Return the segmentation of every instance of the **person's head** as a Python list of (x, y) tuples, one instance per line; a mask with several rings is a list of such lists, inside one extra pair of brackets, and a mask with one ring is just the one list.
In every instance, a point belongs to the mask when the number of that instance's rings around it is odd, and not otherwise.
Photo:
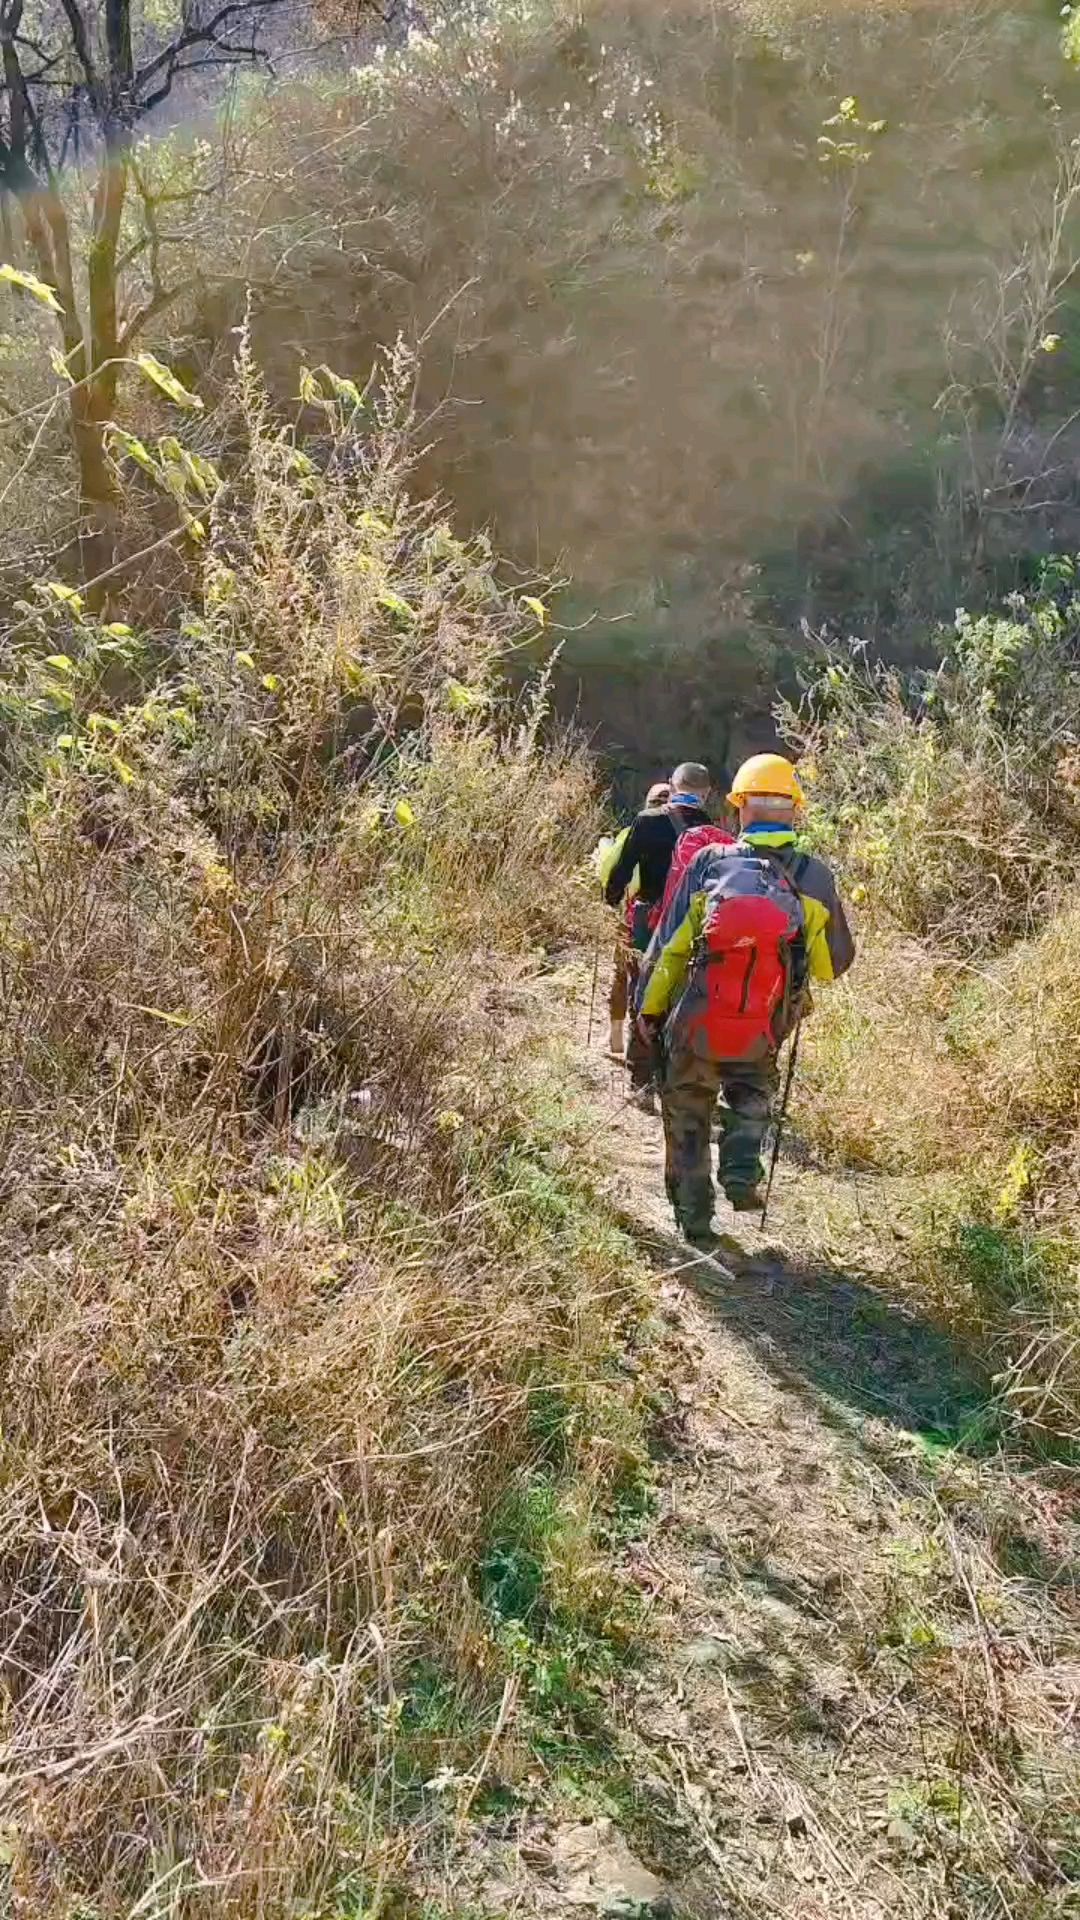
[(734, 778), (728, 800), (738, 810), (741, 827), (764, 823), (785, 827), (793, 824), (797, 808), (802, 804), (803, 794), (794, 766), (783, 756), (772, 752), (754, 755), (740, 767)]
[(673, 798), (705, 808), (712, 786), (711, 776), (705, 766), (699, 763), (686, 762), (676, 766), (671, 778), (670, 793)]
[(667, 782), (659, 782), (653, 784), (648, 791), (645, 803), (646, 809), (660, 809), (668, 802), (671, 792), (671, 785)]

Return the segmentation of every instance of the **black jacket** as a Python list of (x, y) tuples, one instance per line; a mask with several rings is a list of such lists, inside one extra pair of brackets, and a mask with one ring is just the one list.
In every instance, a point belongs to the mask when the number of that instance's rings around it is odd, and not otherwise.
[(650, 906), (658, 904), (662, 899), (672, 856), (677, 841), (682, 832), (696, 826), (709, 824), (709, 816), (697, 805), (646, 809), (638, 815), (629, 832), (605, 888), (605, 900), (613, 907), (619, 906), (636, 868), (640, 871), (639, 900)]

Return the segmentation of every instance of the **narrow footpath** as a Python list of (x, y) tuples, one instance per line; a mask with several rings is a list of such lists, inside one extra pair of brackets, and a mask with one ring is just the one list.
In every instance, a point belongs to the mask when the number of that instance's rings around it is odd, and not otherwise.
[[(1080, 1913), (1080, 1500), (1076, 1466), (1029, 1456), (1002, 1429), (977, 1368), (898, 1281), (887, 1183), (842, 1181), (814, 1168), (795, 1139), (782, 1161), (767, 1235), (719, 1210), (717, 1225), (734, 1236), (714, 1261), (696, 1256), (673, 1236), (663, 1191), (660, 1124), (624, 1104), (622, 1077), (595, 1044), (579, 1061), (583, 1091), (610, 1146), (609, 1184), (628, 1227), (661, 1276), (661, 1306), (681, 1362), (663, 1431), (662, 1508), (649, 1540), (630, 1549), (631, 1571), (651, 1599), (662, 1653), (640, 1690), (628, 1735), (638, 1749), (640, 1790), (650, 1807), (651, 1862), (676, 1913), (706, 1916), (785, 1916), (787, 1920), (1050, 1920)], [(834, 1242), (852, 1234), (841, 1265)]]

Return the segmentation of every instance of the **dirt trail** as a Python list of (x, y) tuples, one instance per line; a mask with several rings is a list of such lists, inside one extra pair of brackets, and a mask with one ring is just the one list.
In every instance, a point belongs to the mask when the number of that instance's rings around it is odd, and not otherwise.
[(663, 1654), (640, 1692), (632, 1726), (653, 1853), (679, 1912), (703, 1916), (788, 1916), (790, 1920), (883, 1920), (897, 1916), (1038, 1920), (1080, 1913), (1080, 1539), (1076, 1469), (1011, 1453), (996, 1436), (979, 1370), (864, 1254), (844, 1272), (822, 1251), (813, 1222), (835, 1217), (835, 1181), (788, 1156), (782, 1161), (768, 1236), (718, 1213), (735, 1238), (725, 1266), (695, 1256), (673, 1236), (663, 1192), (660, 1124), (625, 1106), (620, 1077), (596, 1047), (581, 1063), (585, 1090), (612, 1145), (611, 1185), (629, 1227), (656, 1265), (679, 1378), (672, 1380), (662, 1513), (650, 1541), (631, 1550), (631, 1566), (661, 1622)]

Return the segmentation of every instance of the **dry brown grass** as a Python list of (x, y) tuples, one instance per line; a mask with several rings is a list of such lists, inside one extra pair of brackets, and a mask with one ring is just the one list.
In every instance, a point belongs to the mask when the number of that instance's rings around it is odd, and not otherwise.
[(804, 1066), (795, 1101), (796, 1128), (832, 1171), (891, 1175), (883, 1193), (864, 1192), (853, 1211), (838, 1189), (828, 1235), (840, 1258), (852, 1258), (869, 1233), (868, 1257), (910, 1284), (911, 1297), (981, 1352), (1003, 1416), (1037, 1444), (1072, 1445), (1080, 1396), (1080, 1294), (1076, 1285), (1077, 1177), (1075, 915), (1065, 908), (1037, 935), (978, 968), (939, 956), (894, 932), (864, 940), (856, 973), (821, 998), (806, 1032)]
[[(860, 9), (781, 4), (553, 4), (443, 20), (436, 39), (333, 92), (275, 101), (253, 160), (252, 235), (245, 264), (260, 284), (256, 328), (278, 391), (293, 393), (298, 356), (365, 367), (373, 345), (401, 327), (425, 340), (424, 401), (435, 421), (426, 462), (471, 521), (495, 524), (502, 547), (528, 565), (538, 553), (574, 574), (574, 612), (615, 614), (569, 639), (565, 688), (622, 758), (681, 756), (688, 722), (726, 756), (733, 728), (766, 726), (762, 688), (790, 667), (802, 615), (904, 650), (961, 595), (982, 488), (965, 502), (960, 437), (935, 403), (985, 372), (984, 311), (1039, 230), (1055, 169), (1042, 89), (1059, 87), (1058, 30), (984, 5)], [(818, 136), (846, 93), (889, 126), (857, 178), (819, 163)], [(1038, 545), (1036, 499), (993, 499), (993, 553)], [(1048, 382), (1031, 401), (1052, 434), (1072, 404)], [(1022, 167), (1004, 151), (988, 98), (1024, 133)], [(1049, 510), (1059, 539), (1071, 510), (1062, 496)]]
[[(507, 996), (582, 907), (578, 870), (595, 825), (588, 761), (548, 730), (541, 690), (516, 716), (504, 708), (493, 664), (522, 618), (485, 555), (406, 499), (401, 374), (388, 376), (381, 425), (337, 438), (354, 452), (353, 478), (296, 480), (290, 437), (270, 425), (249, 365), (234, 405), (250, 451), (217, 507), (197, 598), (168, 632), (121, 641), (119, 657), (93, 621), (55, 602), (14, 637), (7, 680), (0, 1051), (4, 1079), (3, 1450), (0, 1460), (0, 1896), (16, 1920), (129, 1920), (135, 1913), (254, 1920), (373, 1911), (411, 1872), (447, 1807), (468, 1806), (489, 1770), (529, 1766), (530, 1636), (510, 1642), (484, 1589), (484, 1559), (508, 1499), (541, 1476), (551, 1515), (530, 1550), (547, 1610), (602, 1625), (605, 1574), (590, 1544), (590, 1509), (639, 1471), (636, 1389), (613, 1383), (607, 1360), (641, 1299), (626, 1245), (592, 1200), (571, 1117), (559, 1107), (535, 1021)], [(442, 1771), (450, 1800), (423, 1788)]]
[(951, 1048), (945, 1022), (956, 980), (955, 969), (936, 962), (926, 948), (910, 938), (864, 936), (855, 974), (816, 995), (815, 1009), (804, 1030), (803, 1070), (798, 1084), (796, 1118), (799, 1131), (834, 1163), (883, 1173), (918, 1175), (967, 1164), (984, 1140), (985, 1114), (964, 1063)]
[(1080, 614), (1072, 562), (1050, 562), (1028, 593), (997, 613), (958, 617), (939, 670), (905, 676), (883, 669), (857, 647), (832, 648), (799, 713), (786, 713), (790, 735), (807, 749), (814, 831), (832, 854), (872, 934), (858, 967), (808, 1031), (807, 1129), (838, 1161), (908, 1177), (903, 1263), (935, 1310), (981, 1346), (1004, 1408), (1040, 1440), (1072, 1446), (1080, 1400), (1077, 1202), (1076, 818), (1071, 739), (1077, 710), (1076, 635)]
[[(248, 95), (208, 173), (225, 172), (225, 190), (172, 212), (165, 278), (192, 284), (192, 300), (171, 306), (155, 348), (207, 394), (227, 369), (250, 285), (258, 345), (278, 396), (295, 396), (299, 363), (328, 361), (363, 381), (375, 349), (403, 332), (424, 342), (425, 465), (470, 524), (494, 524), (502, 547), (522, 565), (567, 563), (582, 611), (619, 615), (584, 627), (568, 641), (563, 689), (627, 761), (682, 756), (690, 716), (702, 751), (730, 756), (732, 730), (764, 725), (763, 687), (789, 670), (802, 616), (873, 636), (903, 655), (962, 593), (976, 543), (982, 561), (1074, 540), (1076, 514), (1068, 490), (1071, 385), (1064, 352), (1034, 383), (1006, 447), (981, 423), (968, 444), (962, 396), (999, 371), (994, 330), (1002, 290), (1014, 299), (1041, 244), (1055, 177), (1052, 93), (1063, 82), (1057, 22), (987, 4), (851, 8), (743, 0), (728, 6), (543, 2), (526, 8), (435, 12), (439, 38), (362, 71), (345, 46), (313, 84)], [(857, 180), (818, 162), (818, 137), (847, 91), (889, 126)], [(47, 491), (57, 540), (70, 532), (70, 480), (57, 434)], [(138, 432), (154, 403), (134, 379), (123, 387), (124, 422)], [(50, 518), (16, 486), (12, 554), (25, 554), (26, 516)], [(0, 435), (17, 471), (39, 420)], [(168, 612), (169, 574), (155, 582)]]
[(1074, 1132), (1080, 1119), (1080, 1089), (1077, 1084), (1076, 1064), (1080, 1047), (1080, 1009), (1076, 988), (1076, 959), (1080, 914), (1066, 903), (1037, 936), (1008, 949), (978, 981), (966, 1000), (960, 1029), (964, 1043), (977, 1058), (985, 1096), (1007, 1126), (1059, 1138)]

